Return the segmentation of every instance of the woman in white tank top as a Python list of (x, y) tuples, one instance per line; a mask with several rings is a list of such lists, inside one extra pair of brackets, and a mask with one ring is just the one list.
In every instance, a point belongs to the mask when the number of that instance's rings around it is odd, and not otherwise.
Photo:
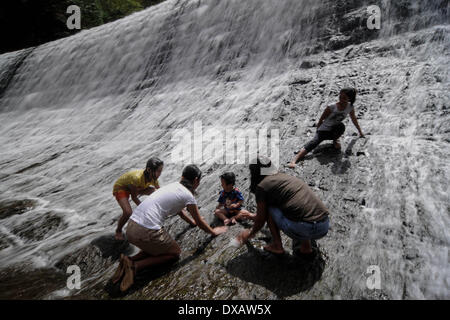
[(365, 137), (358, 123), (354, 109), (354, 104), (356, 97), (356, 89), (352, 88), (341, 89), (339, 97), (339, 102), (334, 105), (328, 106), (324, 111), (317, 125), (317, 131), (314, 139), (306, 144), (289, 164), (289, 168), (295, 168), (297, 162), (301, 160), (304, 156), (318, 146), (323, 140), (332, 140), (336, 150), (341, 148), (339, 141), (340, 136), (345, 132), (345, 126), (342, 122), (349, 114), (353, 123), (357, 129), (361, 137)]

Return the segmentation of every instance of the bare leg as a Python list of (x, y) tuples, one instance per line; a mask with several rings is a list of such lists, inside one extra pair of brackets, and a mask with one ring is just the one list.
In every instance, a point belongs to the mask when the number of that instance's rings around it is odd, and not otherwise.
[(302, 240), (301, 243), (299, 250), (301, 254), (307, 254), (312, 253), (312, 249), (311, 242), (310, 240)]
[(123, 211), (122, 215), (119, 220), (115, 235), (115, 239), (118, 240), (124, 240), (124, 237), (122, 231), (123, 226), (125, 225), (132, 213), (132, 209), (130, 204), (128, 198), (121, 198), (118, 202)]
[(269, 244), (264, 247), (264, 250), (268, 251), (275, 254), (282, 254), (284, 253), (283, 244), (282, 246), (280, 231), (278, 227), (271, 217), (270, 213), (268, 213), (268, 218), (267, 223), (272, 236), (272, 243)]
[[(171, 261), (176, 261), (179, 257), (181, 250), (177, 243), (174, 240), (171, 247), (166, 253), (156, 256), (152, 256), (147, 253), (145, 258), (138, 260), (133, 260), (126, 256), (124, 258), (124, 263), (125, 273), (123, 277), (122, 281), (120, 285), (120, 290), (123, 292), (127, 291), (133, 284), (137, 271), (147, 268), (151, 266), (165, 263)], [(134, 258), (141, 257), (145, 256), (142, 251), (133, 257)]]
[(308, 152), (306, 149), (302, 148), (301, 150), (296, 156), (289, 164), (289, 168), (295, 168), (297, 162), (301, 160)]
[(133, 256), (129, 256), (129, 259), (133, 261), (136, 261), (144, 259), (150, 256), (150, 255), (141, 250), (140, 252)]
[(224, 225), (226, 225), (230, 224), (231, 220), (226, 216), (227, 213), (225, 209), (216, 209), (214, 213), (218, 218), (224, 222)]
[[(177, 243), (173, 242), (172, 248), (166, 253), (156, 256), (152, 256), (146, 253), (143, 253), (147, 256), (139, 260), (133, 260), (134, 272), (136, 273), (140, 270), (147, 268), (151, 266), (165, 263), (171, 261), (176, 261), (179, 257), (181, 250)], [(142, 253), (140, 252), (138, 255)]]
[(134, 261), (134, 263), (135, 273), (136, 273), (140, 270), (145, 269), (151, 266), (162, 264), (167, 262), (174, 261), (178, 260), (179, 256), (175, 255), (160, 255), (158, 256), (150, 256), (147, 258), (138, 261)]
[(333, 140), (333, 144), (336, 149), (339, 150), (341, 149), (341, 145), (339, 142), (340, 137), (344, 134), (345, 130), (345, 126), (342, 122), (335, 127), (333, 128), (331, 133)]
[(245, 219), (254, 220), (256, 214), (251, 213), (248, 211), (243, 209), (241, 210), (240, 210), (239, 214), (234, 217), (235, 220), (240, 221)]
[[(121, 255), (120, 262), (118, 268), (112, 278), (113, 283), (116, 283), (122, 276), (125, 271), (124, 261), (123, 258), (125, 257), (122, 253)], [(144, 259), (150, 256), (148, 254), (141, 250), (140, 252), (133, 256), (128, 256), (127, 258), (133, 262), (136, 261)]]

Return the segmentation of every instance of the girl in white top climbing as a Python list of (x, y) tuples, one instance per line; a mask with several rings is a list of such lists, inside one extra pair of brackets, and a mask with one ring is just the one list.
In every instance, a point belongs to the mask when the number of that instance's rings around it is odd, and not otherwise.
[(334, 105), (328, 106), (324, 111), (317, 125), (317, 131), (314, 139), (306, 144), (289, 164), (289, 168), (295, 168), (297, 162), (304, 158), (305, 155), (315, 149), (323, 140), (333, 140), (334, 147), (340, 151), (341, 147), (339, 140), (345, 130), (345, 126), (342, 122), (349, 114), (353, 123), (359, 132), (360, 137), (365, 137), (359, 125), (355, 114), (354, 105), (356, 98), (356, 89), (352, 88), (345, 88), (340, 91), (339, 102)]

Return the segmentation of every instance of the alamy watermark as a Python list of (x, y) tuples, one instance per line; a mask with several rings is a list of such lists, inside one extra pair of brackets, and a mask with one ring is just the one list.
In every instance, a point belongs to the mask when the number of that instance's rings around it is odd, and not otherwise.
[(69, 267), (68, 265), (66, 272), (67, 274), (71, 274), (68, 278), (66, 284), (67, 288), (70, 290), (76, 289), (80, 289), (81, 287), (81, 271), (79, 266), (77, 265), (70, 265)]
[(67, 28), (70, 30), (76, 29), (79, 30), (81, 29), (81, 10), (79, 6), (75, 5), (71, 5), (67, 8), (66, 12), (67, 14), (71, 14), (68, 18), (66, 22)]
[(174, 163), (189, 163), (224, 164), (250, 164), (255, 162), (257, 156), (263, 156), (270, 157), (272, 165), (270, 168), (261, 168), (261, 174), (265, 175), (271, 173), (274, 169), (279, 167), (279, 146), (280, 142), (278, 129), (268, 129), (267, 127), (258, 129), (227, 128), (220, 130), (214, 127), (206, 128), (203, 126), (201, 121), (195, 121), (193, 128), (185, 128), (175, 130), (170, 141), (175, 145), (171, 153), (171, 161)]
[(381, 274), (380, 267), (376, 265), (372, 265), (367, 268), (366, 274), (367, 274), (371, 275), (366, 279), (366, 285), (369, 290), (376, 290), (374, 289), (380, 290), (381, 288)]
[[(70, 5), (65, 12), (68, 14), (72, 14), (68, 18), (66, 24), (69, 30), (77, 29), (77, 30), (81, 29), (81, 10), (79, 6), (75, 5)], [(381, 27), (381, 10), (379, 6), (375, 5), (370, 5), (372, 6), (367, 7), (367, 11), (370, 16), (367, 20), (366, 24), (368, 29), (371, 30), (377, 29), (378, 31)]]
[(370, 31), (375, 29), (379, 30), (381, 27), (381, 10), (379, 6), (375, 5), (370, 5), (367, 9), (368, 14), (370, 15), (368, 19), (367, 20), (367, 27)]

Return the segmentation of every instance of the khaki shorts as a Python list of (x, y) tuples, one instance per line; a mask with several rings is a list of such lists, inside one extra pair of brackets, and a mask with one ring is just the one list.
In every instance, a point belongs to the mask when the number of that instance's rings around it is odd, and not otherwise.
[(172, 250), (173, 250), (174, 246), (179, 246), (163, 228), (159, 230), (154, 230), (146, 228), (138, 224), (134, 221), (130, 219), (127, 226), (126, 235), (129, 242), (134, 245), (148, 254), (155, 256), (164, 254)]

